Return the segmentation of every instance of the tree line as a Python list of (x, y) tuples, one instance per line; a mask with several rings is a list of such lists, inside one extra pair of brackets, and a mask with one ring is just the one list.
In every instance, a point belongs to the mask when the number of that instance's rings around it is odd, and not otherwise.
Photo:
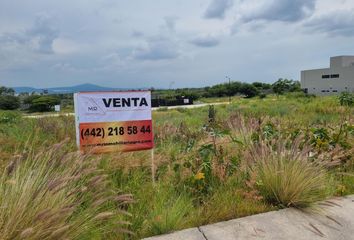
[(33, 112), (40, 112), (51, 111), (55, 104), (60, 104), (61, 100), (60, 97), (51, 95), (45, 95), (43, 96), (39, 95), (19, 96), (15, 96), (15, 91), (11, 88), (9, 88), (2, 86), (0, 88), (0, 110), (15, 110), (21, 107), (21, 102), (25, 106), (26, 110)]
[[(235, 81), (214, 85), (210, 87), (198, 88), (188, 88), (168, 90), (154, 90), (153, 92), (164, 98), (168, 99), (186, 97), (195, 100), (200, 98), (223, 97), (240, 95), (246, 98), (250, 98), (258, 96), (263, 97), (267, 94), (275, 93), (276, 94), (282, 94), (289, 92), (301, 91), (300, 85), (299, 81), (279, 78), (276, 82), (272, 84), (259, 82), (247, 83)], [(0, 89), (0, 110), (14, 110), (20, 108), (21, 104), (23, 108), (31, 112), (44, 112), (53, 110), (54, 105), (60, 104), (60, 102), (65, 101), (72, 100), (72, 95), (67, 94), (55, 95), (39, 95), (19, 96), (15, 96), (15, 92), (13, 89), (2, 86)]]
[(187, 97), (194, 100), (201, 98), (224, 97), (231, 96), (240, 95), (246, 98), (250, 98), (258, 96), (260, 97), (264, 97), (268, 94), (272, 94), (272, 93), (280, 95), (288, 92), (292, 92), (301, 91), (300, 82), (292, 80), (280, 78), (276, 82), (272, 84), (259, 82), (247, 83), (235, 81), (218, 84), (210, 87), (198, 88), (187, 88), (172, 90), (161, 90), (156, 92), (165, 97), (175, 97), (182, 96)]

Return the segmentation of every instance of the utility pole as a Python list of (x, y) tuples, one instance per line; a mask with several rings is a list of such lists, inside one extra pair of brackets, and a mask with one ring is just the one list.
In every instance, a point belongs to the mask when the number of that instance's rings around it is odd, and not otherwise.
[(173, 85), (175, 82), (173, 81), (172, 80), (169, 84), (169, 90), (171, 90)]
[(230, 77), (226, 76), (224, 77), (227, 78), (229, 81), (229, 103), (231, 103), (231, 81)]

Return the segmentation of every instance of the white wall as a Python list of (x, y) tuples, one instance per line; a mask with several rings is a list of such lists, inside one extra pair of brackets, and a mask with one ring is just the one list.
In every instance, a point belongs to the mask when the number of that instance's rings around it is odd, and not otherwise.
[(330, 60), (330, 68), (350, 67), (354, 66), (354, 56), (338, 56), (336, 57), (331, 57)]
[[(339, 58), (337, 57), (335, 58), (331, 58), (331, 68), (318, 69), (301, 71), (301, 85), (302, 89), (307, 89), (309, 94), (324, 95), (330, 95), (337, 94), (343, 92), (354, 92), (354, 66), (348, 66), (354, 58), (354, 57)], [(322, 75), (331, 75), (333, 74), (339, 74), (339, 78), (322, 78)], [(347, 65), (347, 67), (342, 67), (343, 65)]]

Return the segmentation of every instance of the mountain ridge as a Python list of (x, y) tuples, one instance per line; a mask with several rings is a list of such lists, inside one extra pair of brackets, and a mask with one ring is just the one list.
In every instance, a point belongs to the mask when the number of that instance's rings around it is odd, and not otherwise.
[(93, 84), (87, 83), (83, 84), (64, 87), (41, 88), (36, 88), (24, 86), (15, 87), (11, 87), (14, 89), (16, 93), (24, 93), (26, 92), (30, 93), (34, 92), (41, 93), (45, 90), (47, 90), (49, 94), (60, 94), (71, 93), (89, 91), (114, 91), (125, 90), (129, 90), (129, 88), (119, 88), (105, 87)]

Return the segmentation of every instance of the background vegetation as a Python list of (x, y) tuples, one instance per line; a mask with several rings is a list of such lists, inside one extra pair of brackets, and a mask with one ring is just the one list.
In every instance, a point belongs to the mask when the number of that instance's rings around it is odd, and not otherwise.
[[(151, 89), (153, 98), (157, 99), (161, 99), (168, 105), (175, 103), (176, 99), (187, 98), (193, 101), (204, 98), (205, 99), (236, 96), (241, 96), (246, 98), (250, 98), (258, 96), (262, 98), (271, 93), (282, 94), (289, 92), (300, 92), (300, 82), (281, 78), (273, 84), (257, 82), (251, 83), (244, 83), (235, 81), (231, 81), (227, 83), (218, 84), (210, 87), (198, 88), (170, 89), (166, 90), (162, 89)], [(14, 110), (19, 108), (28, 112), (45, 112), (54, 111), (54, 105), (60, 104), (63, 111), (73, 111), (73, 94), (53, 94), (49, 95), (42, 93), (22, 93), (15, 97), (15, 92), (12, 88), (0, 87), (0, 110)]]

